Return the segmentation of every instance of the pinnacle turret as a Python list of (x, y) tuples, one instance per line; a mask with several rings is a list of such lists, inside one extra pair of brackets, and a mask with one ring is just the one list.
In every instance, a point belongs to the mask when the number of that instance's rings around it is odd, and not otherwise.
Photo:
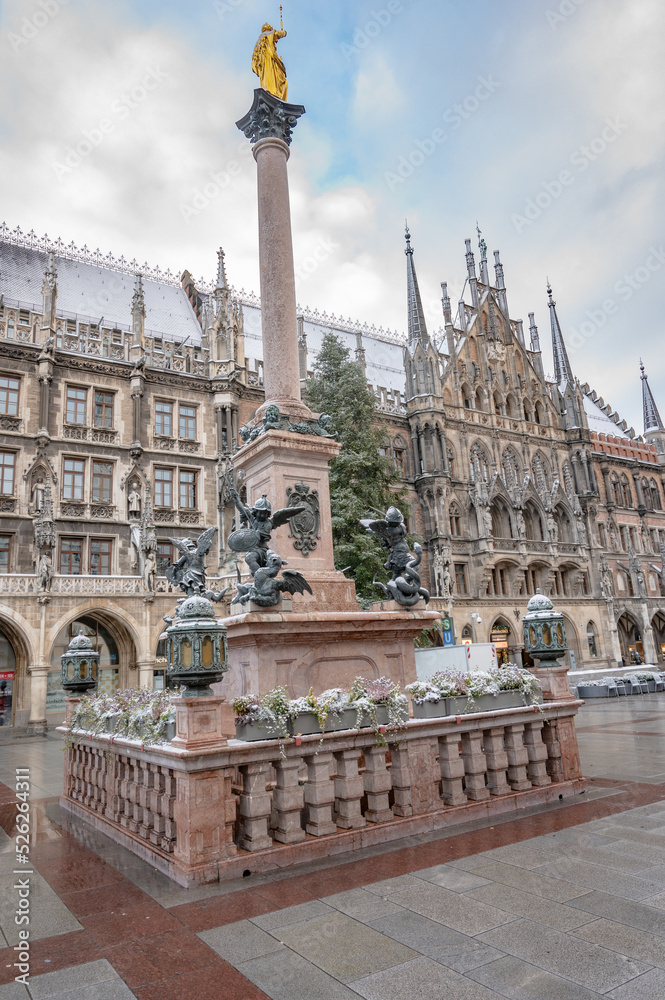
[(574, 382), (572, 371), (556, 311), (556, 304), (553, 298), (551, 286), (548, 279), (547, 285), (548, 301), (550, 311), (554, 368), (554, 374), (557, 385)]
[(644, 366), (640, 359), (640, 366), (642, 386), (644, 424), (644, 432), (665, 430), (660, 415), (650, 388)]
[(413, 258), (413, 249), (410, 242), (410, 234), (407, 223), (405, 227), (405, 235), (406, 245), (405, 252), (407, 260), (407, 297), (408, 319), (408, 342), (411, 349), (419, 343), (426, 347), (429, 341), (418, 283)]
[(228, 291), (228, 285), (225, 267), (225, 255), (223, 249), (220, 247), (217, 253), (218, 258), (217, 277), (215, 290), (221, 290)]

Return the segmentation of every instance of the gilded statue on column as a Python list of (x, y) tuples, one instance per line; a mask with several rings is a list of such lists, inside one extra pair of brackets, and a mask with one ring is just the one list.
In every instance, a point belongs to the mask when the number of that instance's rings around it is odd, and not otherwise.
[(267, 91), (283, 101), (287, 101), (288, 86), (285, 67), (277, 51), (276, 45), (278, 40), (286, 36), (287, 32), (283, 29), (282, 10), (280, 6), (280, 30), (274, 29), (268, 22), (263, 25), (260, 36), (254, 48), (252, 59), (252, 70), (259, 78), (261, 88)]

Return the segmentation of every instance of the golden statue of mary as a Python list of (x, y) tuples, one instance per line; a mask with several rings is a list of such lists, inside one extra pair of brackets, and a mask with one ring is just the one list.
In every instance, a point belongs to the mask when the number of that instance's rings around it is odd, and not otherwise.
[(270, 24), (266, 23), (262, 28), (261, 34), (254, 48), (252, 59), (252, 70), (259, 78), (261, 87), (283, 101), (287, 101), (288, 86), (285, 67), (277, 52), (276, 45), (277, 41), (287, 35), (286, 31), (274, 29)]

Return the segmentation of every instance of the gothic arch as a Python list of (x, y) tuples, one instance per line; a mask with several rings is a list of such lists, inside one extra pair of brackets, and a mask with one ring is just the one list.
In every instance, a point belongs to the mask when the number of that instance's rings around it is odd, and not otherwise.
[(505, 402), (505, 412), (507, 416), (513, 419), (519, 418), (520, 414), (518, 404), (516, 398), (513, 393), (508, 393)]
[(504, 483), (508, 489), (519, 486), (521, 482), (521, 463), (517, 454), (513, 448), (509, 446), (504, 450), (501, 461), (501, 465)]
[(475, 442), (470, 449), (470, 463), (471, 481), (474, 482), (482, 479), (489, 484), (490, 477), (490, 462), (486, 451), (484, 447), (480, 442)]

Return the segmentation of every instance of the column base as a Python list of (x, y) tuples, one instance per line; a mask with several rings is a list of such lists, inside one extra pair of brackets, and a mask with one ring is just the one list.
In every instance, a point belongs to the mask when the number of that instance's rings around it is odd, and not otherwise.
[(26, 735), (32, 736), (37, 735), (45, 735), (48, 731), (48, 724), (46, 720), (32, 720), (28, 722), (26, 729)]

